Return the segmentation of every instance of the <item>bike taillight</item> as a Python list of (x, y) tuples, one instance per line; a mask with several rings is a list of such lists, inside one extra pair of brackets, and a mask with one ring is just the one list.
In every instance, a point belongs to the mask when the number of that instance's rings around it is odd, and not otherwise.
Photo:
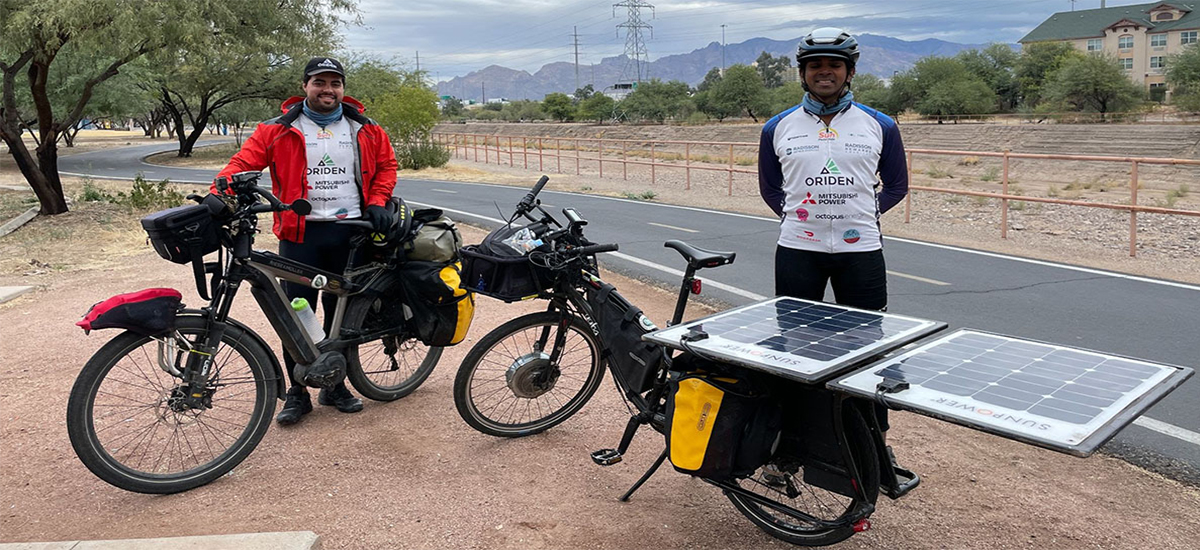
[(864, 518), (858, 521), (853, 524), (853, 529), (855, 533), (859, 533), (867, 531), (871, 528), (871, 524), (869, 520)]
[(702, 290), (702, 281), (699, 279), (693, 279), (691, 283), (691, 293), (697, 295), (701, 294)]

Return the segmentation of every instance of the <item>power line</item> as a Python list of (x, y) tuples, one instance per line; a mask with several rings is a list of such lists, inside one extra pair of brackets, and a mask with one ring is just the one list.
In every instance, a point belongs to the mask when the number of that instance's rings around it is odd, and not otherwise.
[(575, 88), (577, 91), (580, 87), (579, 72), (579, 41), (578, 28), (576, 25), (573, 29), (574, 55), (575, 83)]
[(645, 41), (642, 35), (643, 30), (649, 30), (652, 38), (652, 26), (643, 22), (641, 18), (641, 9), (648, 8), (653, 16), (654, 6), (644, 0), (626, 0), (613, 5), (614, 18), (616, 8), (621, 7), (627, 8), (628, 18), (626, 22), (617, 26), (618, 29), (624, 28), (626, 32), (625, 54), (627, 58), (619, 80), (623, 82), (633, 81), (639, 83), (648, 77), (648, 52)]

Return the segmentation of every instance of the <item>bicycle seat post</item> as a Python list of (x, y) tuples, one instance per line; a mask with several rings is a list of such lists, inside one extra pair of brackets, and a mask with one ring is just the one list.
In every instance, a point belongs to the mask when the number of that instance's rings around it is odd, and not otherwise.
[(689, 295), (692, 291), (695, 279), (694, 275), (697, 269), (690, 261), (682, 281), (680, 291), (673, 316), (668, 326), (673, 326), (680, 323), (684, 314)]

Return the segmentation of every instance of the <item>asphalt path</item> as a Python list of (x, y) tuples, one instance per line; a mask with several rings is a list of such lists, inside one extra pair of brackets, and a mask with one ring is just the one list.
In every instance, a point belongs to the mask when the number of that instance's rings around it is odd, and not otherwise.
[[(944, 321), (952, 328), (965, 327), (1194, 368), (1199, 367), (1200, 287), (888, 237), (884, 243), (889, 272), (889, 311), (909, 316)], [(555, 215), (565, 206), (576, 208), (590, 223), (585, 231), (593, 242), (618, 242), (621, 251), (601, 259), (605, 267), (668, 288), (678, 288), (682, 260), (662, 242), (677, 238), (704, 248), (738, 251), (735, 264), (702, 273), (706, 299), (728, 305), (746, 304), (772, 293), (776, 219), (578, 194), (544, 191), (540, 198)], [(1192, 483), (1200, 483), (1200, 377), (1194, 376), (1119, 434), (1103, 449), (1130, 461)], [(495, 228), (527, 190), (512, 187), (439, 181), (401, 180), (396, 192), (412, 204), (446, 209), (454, 219)], [(175, 148), (167, 143), (78, 154), (60, 158), (60, 169), (67, 174), (128, 180), (139, 170), (149, 179), (210, 183), (216, 171), (163, 167), (143, 163), (145, 155)]]

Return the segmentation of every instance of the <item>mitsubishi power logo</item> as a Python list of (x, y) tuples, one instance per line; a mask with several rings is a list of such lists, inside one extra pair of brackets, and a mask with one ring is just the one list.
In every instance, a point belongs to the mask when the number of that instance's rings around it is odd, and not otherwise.
[(836, 164), (833, 159), (828, 159), (824, 167), (820, 173), (822, 175), (839, 175), (841, 174), (840, 170)]
[(810, 193), (806, 193), (806, 197), (802, 202), (801, 204), (817, 204), (817, 202), (812, 198), (812, 194), (809, 192)]

